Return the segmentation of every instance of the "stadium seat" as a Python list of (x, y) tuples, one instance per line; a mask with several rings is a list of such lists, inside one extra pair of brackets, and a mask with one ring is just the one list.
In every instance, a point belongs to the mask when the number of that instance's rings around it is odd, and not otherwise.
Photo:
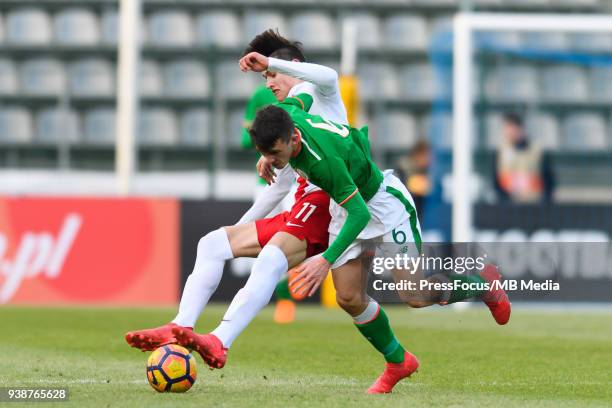
[(448, 112), (438, 112), (434, 114), (428, 114), (422, 119), (420, 127), (421, 134), (426, 135), (427, 140), (429, 140), (433, 146), (435, 145), (442, 149), (448, 150), (452, 149), (453, 140), (453, 129), (452, 114)]
[(107, 10), (102, 13), (101, 18), (100, 24), (101, 38), (101, 43), (108, 46), (117, 45), (118, 41), (118, 30), (119, 32), (118, 14), (116, 10)]
[(194, 37), (192, 22), (190, 15), (186, 11), (178, 10), (172, 10), (170, 11), (161, 11), (153, 13), (149, 18), (147, 25), (148, 27), (148, 33), (147, 37), (149, 45), (164, 47), (188, 47), (192, 45)]
[(569, 49), (569, 40), (565, 33), (561, 32), (523, 32), (523, 43), (526, 48), (537, 50), (564, 50)]
[(453, 38), (452, 34), (453, 30), (453, 17), (446, 15), (444, 16), (434, 17), (429, 24), (429, 35), (430, 41), (429, 48), (441, 52), (451, 53), (453, 49)]
[(411, 114), (404, 111), (388, 111), (381, 115), (377, 121), (378, 126), (376, 127), (377, 131), (376, 144), (387, 149), (407, 149), (411, 147), (417, 139), (417, 127), (415, 119)]
[(94, 145), (113, 146), (116, 141), (116, 114), (114, 109), (110, 108), (96, 108), (86, 112), (84, 120), (84, 138), (86, 143)]
[(567, 116), (563, 122), (563, 147), (567, 150), (602, 150), (608, 147), (606, 122), (601, 115), (594, 113), (575, 113)]
[(314, 49), (332, 49), (338, 45), (338, 37), (340, 33), (336, 32), (334, 22), (328, 14), (320, 12), (304, 12), (295, 15), (290, 22), (290, 38), (295, 39), (299, 39), (307, 50)]
[(39, 143), (49, 144), (66, 143), (73, 143), (77, 142), (80, 136), (80, 123), (78, 114), (74, 111), (69, 109), (63, 109), (54, 107), (41, 110), (36, 117), (36, 141)]
[(242, 45), (241, 26), (236, 13), (228, 11), (216, 11), (214, 12), (204, 13), (199, 15), (196, 21), (196, 30), (195, 28), (196, 43), (201, 46), (213, 46), (223, 48), (237, 47)]
[(484, 119), (484, 149), (495, 150), (500, 146), (503, 138), (503, 115), (499, 113), (488, 113)]
[(536, 7), (541, 8), (546, 6), (550, 7), (550, 0), (503, 0), (504, 5), (509, 6), (519, 7), (527, 9), (531, 7)]
[(26, 109), (22, 107), (4, 107), (0, 109), (0, 144), (24, 144), (31, 143), (33, 136), (33, 123), (31, 113)]
[(582, 7), (586, 8), (589, 7), (594, 8), (602, 5), (602, 0), (552, 0), (552, 4), (556, 6), (564, 5), (567, 6)]
[(95, 58), (91, 58), (72, 63), (69, 68), (69, 85), (71, 94), (78, 96), (112, 96), (115, 90), (114, 69), (109, 61)]
[(207, 147), (210, 143), (211, 125), (210, 121), (211, 117), (209, 110), (200, 108), (195, 108), (185, 111), (181, 116), (181, 124), (180, 144), (187, 146)]
[(252, 11), (245, 14), (243, 25), (244, 29), (243, 34), (243, 43), (247, 44), (249, 42), (257, 35), (268, 29), (278, 29), (282, 35), (288, 35), (286, 30), (285, 21), (282, 14), (273, 12), (252, 12)]
[(172, 110), (164, 108), (148, 108), (141, 111), (139, 123), (138, 139), (140, 144), (150, 146), (170, 146), (176, 144), (177, 140), (177, 125), (175, 116)]
[(570, 35), (570, 45), (572, 49), (580, 51), (595, 52), (612, 52), (612, 34), (608, 33), (574, 33)]
[(607, 103), (612, 102), (612, 66), (598, 66), (590, 69), (589, 78), (589, 89), (592, 101), (601, 102)]
[(567, 66), (555, 66), (545, 69), (542, 73), (542, 99), (547, 101), (556, 102), (587, 102), (589, 95), (588, 83), (586, 74), (583, 69), (577, 66), (569, 65)]
[(459, 2), (459, 0), (411, 0), (411, 3), (418, 5), (422, 5), (438, 7), (447, 6), (456, 6)]
[[(119, 26), (119, 18), (117, 10), (113, 9), (106, 9), (102, 14), (100, 18), (101, 44), (107, 46), (115, 46), (118, 44)], [(140, 41), (141, 44), (145, 44), (147, 36), (147, 20), (143, 18), (139, 27)]]
[(520, 49), (523, 45), (523, 39), (520, 32), (514, 31), (483, 31), (476, 33), (477, 43), (484, 47), (499, 48), (499, 47), (515, 49)]
[(244, 121), (244, 111), (241, 109), (237, 110), (234, 110), (229, 113), (228, 118), (226, 124), (226, 132), (225, 137), (227, 146), (232, 149), (241, 149), (241, 138), (242, 128)]
[(379, 21), (375, 15), (368, 13), (356, 13), (354, 14), (349, 14), (343, 17), (341, 24), (344, 20), (349, 19), (355, 21), (357, 28), (357, 45), (359, 49), (376, 50), (381, 47), (381, 31)]
[(164, 70), (164, 94), (169, 96), (178, 97), (207, 97), (209, 94), (209, 75), (205, 65), (196, 60), (180, 60), (171, 62), (165, 65)]
[(553, 151), (559, 149), (559, 129), (558, 122), (552, 114), (546, 113), (535, 113), (528, 116), (526, 120), (526, 129), (530, 138), (535, 141), (544, 149)]
[(97, 16), (91, 11), (87, 9), (75, 8), (61, 10), (55, 17), (54, 22), (54, 28), (55, 40), (58, 44), (67, 45), (72, 45), (89, 46), (98, 44), (100, 41), (100, 29)]
[(256, 87), (262, 81), (261, 77), (251, 73), (245, 73), (241, 72), (236, 61), (226, 61), (216, 65), (216, 82), (224, 85), (219, 87), (220, 95), (227, 99), (245, 99), (249, 98)]
[(45, 45), (51, 43), (52, 37), (52, 25), (50, 16), (43, 9), (29, 8), (10, 11), (7, 16), (6, 27), (6, 34), (7, 42), (10, 43), (25, 45)]
[(143, 60), (140, 65), (140, 73), (139, 77), (140, 95), (144, 97), (158, 97), (162, 95), (163, 91), (163, 84), (161, 71), (159, 66), (155, 61), (149, 60)]
[(27, 60), (23, 63), (21, 69), (21, 89), (25, 94), (34, 95), (58, 95), (63, 94), (66, 90), (66, 81), (64, 68), (59, 60), (42, 58), (38, 59)]
[(429, 39), (428, 37), (429, 33), (426, 21), (423, 17), (409, 14), (401, 14), (391, 16), (384, 21), (383, 30), (384, 46), (389, 49), (398, 50), (424, 50), (427, 48)]
[(487, 98), (494, 102), (507, 102), (511, 101), (522, 102), (536, 101), (538, 97), (538, 75), (535, 67), (527, 65), (505, 65), (496, 67), (489, 72), (485, 79), (484, 88), (484, 92)]
[(0, 95), (12, 95), (18, 93), (18, 78), (17, 69), (13, 61), (8, 59), (0, 59)]
[(435, 97), (442, 97), (448, 100), (452, 87), (452, 76), (446, 74), (444, 79), (441, 84), (436, 78), (434, 74), (433, 67), (427, 63), (420, 63), (407, 65), (401, 68), (399, 72), (400, 98), (405, 100), (424, 101), (431, 101)]
[(358, 66), (357, 70), (357, 74), (359, 78), (359, 93), (361, 98), (365, 101), (370, 101), (378, 99), (387, 100), (396, 100), (399, 95), (399, 87), (397, 74), (393, 65), (386, 63), (366, 63)]

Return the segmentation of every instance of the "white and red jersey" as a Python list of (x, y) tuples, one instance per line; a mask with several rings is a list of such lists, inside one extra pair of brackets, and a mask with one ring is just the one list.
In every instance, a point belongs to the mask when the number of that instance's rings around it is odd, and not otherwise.
[[(308, 112), (340, 124), (348, 124), (347, 113), (341, 97), (338, 81), (338, 74), (332, 69), (322, 65), (269, 58), (269, 65), (268, 70), (285, 74), (305, 81), (294, 86), (288, 93), (288, 97), (306, 93), (313, 97), (313, 102)], [(254, 221), (266, 217), (284, 196), (288, 194), (296, 178), (299, 185), (294, 197), (296, 201), (309, 194), (320, 189), (303, 178), (288, 165), (285, 168), (276, 172), (276, 182), (266, 188), (266, 192), (261, 194), (249, 210), (243, 215), (238, 224)]]

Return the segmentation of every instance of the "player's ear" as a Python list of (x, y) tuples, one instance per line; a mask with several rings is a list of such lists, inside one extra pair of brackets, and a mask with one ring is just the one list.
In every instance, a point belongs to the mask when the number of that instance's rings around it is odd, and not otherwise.
[(298, 130), (295, 126), (292, 131), (292, 133), (290, 141), (292, 145), (297, 145), (300, 139), (300, 135)]

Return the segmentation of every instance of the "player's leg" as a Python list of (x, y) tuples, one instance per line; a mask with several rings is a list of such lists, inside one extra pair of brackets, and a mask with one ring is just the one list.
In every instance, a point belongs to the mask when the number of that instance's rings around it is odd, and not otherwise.
[(355, 326), (359, 331), (383, 356), (387, 364), (384, 372), (367, 392), (374, 393), (380, 393), (391, 392), (394, 385), (402, 379), (411, 375), (418, 367), (418, 361), (415, 356), (405, 350), (396, 337), (392, 329), (387, 315), (382, 307), (373, 299), (367, 296), (365, 290), (367, 279), (367, 269), (362, 266), (362, 259), (358, 258), (349, 261), (332, 271), (337, 301), (344, 310), (352, 316)]
[[(438, 274), (428, 277), (419, 277), (435, 283), (450, 283), (454, 289), (444, 291), (432, 290), (417, 292), (407, 291), (402, 298), (408, 297), (407, 303), (414, 307), (424, 307), (435, 303), (445, 305), (454, 303), (473, 298), (477, 298), (483, 301), (489, 308), (494, 318), (498, 324), (506, 324), (510, 317), (511, 309), (509, 300), (504, 290), (498, 284), (501, 277), (495, 266), (489, 264), (478, 274), (469, 275), (464, 273)], [(395, 226), (391, 234), (387, 234), (385, 241), (399, 245), (405, 244), (396, 240), (398, 236), (410, 237), (409, 241), (414, 242), (420, 251), (421, 243), (421, 237), (420, 228), (413, 200), (403, 183), (392, 175), (385, 175), (385, 181), (386, 187), (384, 192), (375, 196), (379, 200), (391, 203), (394, 199), (396, 208), (393, 212), (400, 213), (403, 209), (408, 216), (407, 220)], [(482, 289), (485, 283), (491, 284), (491, 290)]]
[(222, 342), (226, 348), (230, 347), (235, 338), (242, 332), (261, 309), (269, 302), (277, 285), (288, 269), (302, 262), (306, 257), (307, 242), (296, 237), (286, 232), (278, 232), (264, 247), (255, 261), (250, 275), (245, 285), (237, 294), (232, 302), (221, 323), (213, 332)]
[[(258, 239), (263, 248), (256, 259), (247, 283), (235, 296), (220, 325), (210, 335), (200, 335), (184, 330), (178, 330), (177, 339), (180, 344), (195, 349), (211, 367), (221, 368), (225, 363), (227, 350), (238, 335), (245, 329), (255, 316), (269, 301), (278, 282), (288, 269), (302, 262), (306, 257), (320, 253), (326, 248), (329, 237), (327, 231), (330, 219), (329, 210), (329, 197), (322, 192), (315, 192), (306, 196), (296, 204), (290, 213), (284, 213), (270, 219), (256, 221)], [(310, 211), (302, 211), (306, 207)]]
[(254, 257), (261, 251), (254, 222), (240, 225), (220, 228), (207, 234), (199, 240), (194, 268), (187, 280), (184, 287), (177, 316), (170, 323), (157, 328), (130, 332), (126, 334), (126, 340), (131, 346), (145, 350), (152, 350), (164, 344), (177, 342), (172, 332), (173, 327), (180, 326), (192, 329), (203, 309), (218, 286), (221, 280), (225, 261), (234, 257)]
[(225, 262), (230, 259), (240, 257), (254, 257), (258, 255), (261, 248), (257, 239), (257, 233), (254, 221), (249, 223), (221, 228), (205, 235), (198, 243), (195, 265), (185, 284), (177, 315), (172, 322), (180, 326), (193, 328), (200, 314), (221, 281)]
[(292, 323), (295, 319), (295, 311), (296, 307), (294, 298), (291, 295), (289, 287), (288, 276), (285, 274), (277, 284), (274, 292), (276, 303), (273, 317), (275, 322), (281, 324), (285, 324)]
[(285, 232), (277, 232), (262, 249), (254, 263), (251, 273), (244, 287), (238, 291), (226, 312), (220, 325), (208, 335), (200, 335), (184, 329), (173, 330), (179, 344), (190, 348), (198, 352), (209, 366), (215, 368), (222, 368), (225, 364), (227, 357), (227, 351), (235, 339), (248, 325), (262, 308), (270, 301), (277, 283), (290, 267), (296, 265), (305, 259), (307, 244), (305, 240), (301, 240), (292, 235)]

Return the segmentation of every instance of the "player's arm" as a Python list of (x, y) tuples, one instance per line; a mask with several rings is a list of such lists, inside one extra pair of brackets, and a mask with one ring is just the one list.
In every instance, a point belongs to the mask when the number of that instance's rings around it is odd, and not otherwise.
[(261, 219), (266, 217), (280, 202), (290, 191), (295, 178), (293, 169), (288, 164), (286, 167), (276, 172), (276, 181), (269, 185), (265, 186), (264, 190), (257, 198), (250, 208), (237, 223), (237, 225), (246, 223)]
[(333, 200), (347, 210), (347, 217), (344, 224), (335, 240), (322, 255), (330, 264), (333, 264), (357, 237), (369, 222), (371, 215), (363, 198), (349, 173), (347, 168), (342, 160), (336, 158), (332, 158), (320, 162), (313, 167), (311, 171), (311, 181), (329, 194)]
[(328, 95), (339, 92), (338, 75), (336, 71), (328, 67), (322, 65), (310, 63), (293, 61), (288, 61), (270, 57), (268, 59), (268, 70), (285, 74), (314, 84), (319, 92), (324, 95)]

